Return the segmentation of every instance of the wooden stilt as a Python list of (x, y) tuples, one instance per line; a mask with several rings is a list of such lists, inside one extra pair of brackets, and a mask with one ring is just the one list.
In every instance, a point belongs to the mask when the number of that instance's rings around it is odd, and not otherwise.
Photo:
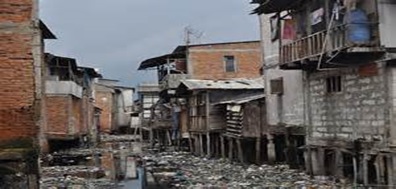
[(189, 145), (189, 149), (190, 153), (193, 153), (194, 155), (194, 147), (192, 138), (192, 134), (190, 134), (188, 139)]
[(199, 135), (194, 134), (194, 138), (195, 150), (194, 148), (195, 155), (199, 156), (201, 154), (200, 149), (200, 140)]
[(172, 131), (168, 130), (165, 130), (166, 134), (167, 142), (169, 146), (170, 146), (174, 145), (172, 143), (171, 133), (170, 132)]
[(228, 138), (228, 142), (229, 146), (228, 157), (231, 162), (233, 159), (233, 138), (229, 137)]
[(224, 140), (224, 136), (221, 135), (220, 138), (221, 152), (221, 156), (224, 160), (226, 158), (225, 153), (225, 147)]
[(261, 164), (261, 139), (262, 138), (258, 137), (256, 139), (256, 150), (255, 148), (256, 154), (256, 164)]
[(203, 142), (203, 138), (202, 134), (197, 135), (199, 136), (199, 140), (200, 152), (199, 156), (200, 154), (200, 156), (204, 156), (204, 149), (203, 144), (204, 146)]
[(150, 128), (149, 133), (149, 138), (151, 147), (155, 146), (154, 145), (154, 135), (153, 130), (154, 129)]
[(206, 143), (207, 147), (207, 154), (206, 154), (209, 159), (211, 156), (211, 152), (212, 154), (211, 149), (211, 141), (210, 134), (208, 131), (206, 135), (207, 137), (205, 138), (207, 138), (206, 142), (208, 143)]
[(242, 163), (243, 165), (244, 161), (243, 152), (241, 141), (242, 140), (238, 138), (236, 141), (237, 145), (238, 154), (238, 158), (241, 164)]

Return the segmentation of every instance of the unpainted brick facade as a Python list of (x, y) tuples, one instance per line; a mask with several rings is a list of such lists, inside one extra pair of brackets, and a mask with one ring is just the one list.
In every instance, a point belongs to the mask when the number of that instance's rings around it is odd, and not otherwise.
[[(252, 41), (250, 42), (240, 42), (219, 44), (203, 45), (194, 45), (188, 48), (188, 58), (187, 62), (188, 73), (191, 79), (221, 79), (244, 78), (255, 78), (260, 77), (261, 57), (262, 56), (261, 51), (260, 42), (256, 41)], [(233, 56), (235, 61), (235, 72), (226, 72), (224, 56)]]
[[(0, 4), (0, 83), (0, 150), (6, 149), (13, 152), (13, 148), (19, 148), (18, 155), (14, 157), (12, 154), (2, 153), (2, 159), (6, 159), (9, 161), (1, 162), (2, 171), (8, 167), (12, 168), (12, 170), (24, 174), (18, 179), (14, 179), (13, 176), (0, 175), (2, 178), (2, 187), (9, 188), (15, 188), (19, 187), (28, 188), (38, 188), (38, 167), (37, 162), (40, 129), (42, 122), (40, 122), (41, 116), (42, 84), (41, 75), (42, 69), (43, 43), (39, 26), (38, 11), (38, 1), (34, 0), (2, 0)], [(26, 153), (22, 153), (20, 149), (24, 149)], [(15, 166), (13, 162), (19, 165)]]
[(96, 91), (95, 94), (95, 105), (99, 108), (101, 109), (100, 123), (99, 126), (101, 132), (110, 133), (113, 129), (114, 131), (114, 113), (113, 115), (114, 107), (114, 100), (113, 93), (110, 91), (104, 90), (106, 91)]

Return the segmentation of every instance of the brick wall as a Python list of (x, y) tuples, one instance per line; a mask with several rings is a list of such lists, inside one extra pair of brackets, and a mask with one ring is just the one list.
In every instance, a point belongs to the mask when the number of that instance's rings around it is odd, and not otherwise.
[[(310, 101), (311, 110), (309, 114), (312, 120), (312, 137), (317, 138), (336, 138), (350, 141), (358, 138), (362, 138), (370, 141), (377, 140), (384, 141), (388, 134), (387, 128), (389, 125), (389, 116), (387, 95), (387, 86), (385, 69), (379, 65), (379, 70), (377, 74), (369, 76), (362, 76), (357, 69), (345, 69), (333, 71), (316, 73), (310, 74), (309, 79)], [(326, 84), (326, 78), (332, 76), (341, 76), (341, 92), (331, 93), (327, 93)]]
[(112, 122), (113, 117), (112, 113), (113, 109), (113, 95), (111, 92), (97, 91), (95, 94), (95, 102), (96, 106), (102, 109), (100, 119), (100, 131), (103, 132), (111, 132), (112, 128)]
[[(260, 76), (261, 58), (260, 42), (247, 42), (246, 43), (224, 44), (219, 44), (198, 46), (194, 46), (189, 48), (189, 61), (188, 59), (189, 73), (191, 74), (191, 78), (196, 79), (217, 79), (240, 78), (256, 78)], [(236, 64), (236, 72), (226, 72), (225, 67), (224, 56), (234, 56)]]
[(69, 109), (70, 111), (69, 103), (70, 101), (68, 96), (47, 96), (46, 98), (46, 102), (47, 128), (47, 134), (54, 133), (58, 133), (67, 134), (69, 130), (68, 126), (69, 124)]
[(34, 67), (35, 59), (33, 55), (33, 41), (39, 32), (34, 33), (37, 28), (34, 28), (32, 24), (36, 18), (32, 18), (35, 1), (27, 0), (2, 0), (0, 4), (0, 87), (0, 132), (2, 141), (18, 138), (35, 138), (38, 133), (38, 128), (36, 125), (37, 115), (39, 117), (38, 108), (35, 103), (35, 72)]
[(83, 123), (82, 104), (82, 100), (78, 98), (68, 95), (62, 96), (46, 96), (47, 126), (47, 134), (52, 135), (49, 137), (59, 137), (61, 140), (63, 136), (65, 140), (66, 139), (72, 137), (76, 137), (80, 136), (84, 134)]

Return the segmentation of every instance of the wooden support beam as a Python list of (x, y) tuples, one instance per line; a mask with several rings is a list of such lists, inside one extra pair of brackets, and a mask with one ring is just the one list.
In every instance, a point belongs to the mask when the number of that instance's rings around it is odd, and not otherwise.
[(207, 154), (206, 154), (208, 158), (210, 158), (212, 153), (211, 152), (211, 143), (210, 132), (207, 132), (206, 134), (207, 138), (206, 136), (207, 140), (206, 139), (207, 150)]
[(231, 162), (233, 159), (233, 138), (229, 137), (228, 138), (228, 142), (229, 146), (228, 157)]
[(170, 134), (171, 131), (166, 129), (165, 131), (166, 135), (166, 139), (167, 139), (168, 146), (172, 146), (173, 144), (172, 143), (171, 132)]
[(256, 164), (259, 164), (257, 165), (261, 164), (261, 137), (257, 137), (256, 140), (256, 151), (255, 149), (256, 153)]
[(240, 163), (244, 164), (243, 147), (242, 149), (241, 139), (238, 139), (236, 140), (238, 153), (238, 158), (240, 162)]
[(191, 133), (190, 136), (188, 139), (189, 143), (189, 147), (190, 153), (194, 153), (194, 147), (192, 137), (193, 137)]
[(224, 160), (226, 158), (225, 153), (225, 142), (224, 144), (225, 140), (224, 142), (224, 136), (221, 135), (220, 137), (220, 141), (221, 145), (220, 143), (221, 147), (221, 156)]
[(204, 149), (203, 144), (204, 146), (203, 142), (203, 138), (202, 134), (197, 135), (199, 136), (199, 144), (200, 150), (198, 151), (200, 151), (199, 155), (202, 156), (204, 156)]
[(150, 146), (153, 147), (154, 147), (154, 135), (153, 130), (151, 127), (149, 130), (149, 134)]

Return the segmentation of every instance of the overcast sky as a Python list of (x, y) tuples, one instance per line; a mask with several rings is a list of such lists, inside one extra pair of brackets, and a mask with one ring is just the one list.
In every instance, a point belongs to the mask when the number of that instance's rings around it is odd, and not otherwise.
[(154, 72), (137, 71), (140, 62), (146, 59), (171, 52), (178, 45), (183, 44), (183, 33), (184, 27), (189, 26), (204, 33), (199, 42), (205, 43), (216, 42), (253, 40), (259, 39), (259, 25), (257, 16), (249, 14), (253, 7), (249, 4), (250, 0), (40, 0), (40, 14), (41, 18), (55, 34), (59, 39), (47, 42), (46, 51), (61, 56), (75, 57), (80, 65), (99, 68), (101, 73), (107, 78), (120, 80), (122, 84), (134, 86), (141, 82), (151, 82), (156, 80)]

